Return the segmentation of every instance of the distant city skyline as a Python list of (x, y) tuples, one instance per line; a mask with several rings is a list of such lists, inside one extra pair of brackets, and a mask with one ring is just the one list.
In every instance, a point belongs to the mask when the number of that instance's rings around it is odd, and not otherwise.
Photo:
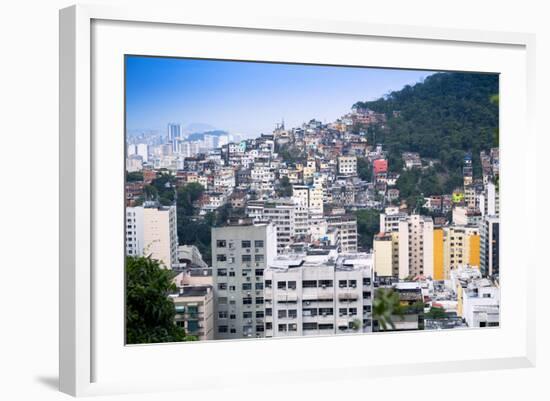
[(166, 131), (168, 123), (181, 123), (183, 129), (190, 125), (210, 127), (249, 137), (271, 132), (283, 119), (288, 127), (298, 126), (312, 119), (330, 122), (349, 112), (355, 102), (376, 99), (405, 86), (419, 82), (435, 72), (420, 70), (406, 70), (354, 67), (211, 60), (133, 56), (128, 56), (126, 62), (126, 131), (151, 130)]

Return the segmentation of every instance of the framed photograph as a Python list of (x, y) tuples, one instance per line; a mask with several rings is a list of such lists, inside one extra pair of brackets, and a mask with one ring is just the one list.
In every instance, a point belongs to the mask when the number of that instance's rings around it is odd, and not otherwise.
[[(60, 11), (60, 389), (72, 395), (239, 386), (244, 376), (258, 384), (279, 380), (310, 381), (353, 377), (359, 381), (382, 375), (534, 366), (535, 341), (532, 276), (535, 264), (534, 245), (525, 234), (534, 228), (535, 212), (526, 190), (534, 182), (528, 161), (534, 157), (535, 137), (532, 128), (534, 73), (534, 36), (526, 34), (375, 25), (366, 23), (260, 18), (225, 18), (146, 9), (116, 9), (100, 6), (74, 6)], [(190, 367), (182, 379), (181, 361)]]

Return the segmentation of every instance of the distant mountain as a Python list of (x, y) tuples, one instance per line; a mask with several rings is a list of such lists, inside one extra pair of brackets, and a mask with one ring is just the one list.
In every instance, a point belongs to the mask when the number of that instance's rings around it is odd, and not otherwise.
[(187, 140), (193, 141), (202, 140), (203, 140), (205, 135), (216, 136), (228, 135), (228, 132), (221, 130), (212, 130), (214, 131), (199, 132), (195, 132), (187, 136)]
[(195, 133), (202, 133), (208, 131), (215, 131), (216, 127), (210, 125), (205, 123), (191, 123), (189, 124), (183, 128), (183, 132), (188, 134)]

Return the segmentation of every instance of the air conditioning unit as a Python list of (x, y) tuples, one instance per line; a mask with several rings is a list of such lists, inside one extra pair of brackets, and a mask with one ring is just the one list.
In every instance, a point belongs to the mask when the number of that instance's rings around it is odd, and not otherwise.
[(326, 285), (322, 285), (322, 288), (325, 289), (326, 289)]

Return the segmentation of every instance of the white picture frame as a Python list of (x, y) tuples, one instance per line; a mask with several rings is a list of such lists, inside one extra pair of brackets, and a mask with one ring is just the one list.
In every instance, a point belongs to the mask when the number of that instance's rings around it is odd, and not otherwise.
[[(521, 162), (536, 157), (528, 149), (536, 149), (533, 125), (534, 99), (534, 35), (527, 34), (371, 24), (359, 22), (282, 19), (248, 16), (223, 18), (206, 15), (188, 15), (182, 10), (77, 5), (61, 10), (60, 15), (60, 390), (74, 396), (140, 391), (197, 389), (203, 386), (232, 387), (236, 376), (245, 372), (261, 383), (265, 376), (287, 381), (355, 378), (359, 381), (370, 377), (405, 374), (413, 368), (416, 373), (447, 372), (535, 366), (535, 310), (527, 305), (535, 303), (534, 285), (535, 257), (534, 244), (521, 237), (525, 231), (532, 233), (537, 210), (527, 204), (527, 195), (506, 185), (513, 181), (534, 188), (535, 178)], [(503, 284), (502, 289), (503, 321), (500, 329), (434, 333), (405, 333), (298, 339), (219, 342), (207, 344), (177, 344), (125, 347), (122, 339), (117, 336), (109, 346), (109, 323), (120, 317), (124, 291), (119, 281), (123, 273), (121, 264), (118, 278), (106, 285), (106, 274), (96, 272), (98, 262), (104, 257), (101, 243), (114, 239), (124, 257), (116, 222), (120, 204), (109, 215), (98, 196), (107, 193), (115, 199), (123, 195), (123, 187), (115, 177), (108, 185), (101, 178), (107, 167), (122, 166), (116, 158), (123, 135), (122, 130), (111, 151), (109, 143), (94, 136), (94, 129), (102, 128), (103, 104), (96, 101), (105, 92), (92, 86), (93, 74), (103, 74), (97, 80), (105, 80), (115, 84), (113, 91), (120, 94), (119, 82), (109, 81), (124, 74), (118, 69), (113, 77), (106, 77), (102, 70), (120, 64), (110, 64), (111, 57), (127, 51), (124, 42), (137, 39), (140, 30), (148, 29), (149, 44), (142, 36), (140, 53), (151, 54), (156, 39), (190, 26), (197, 35), (214, 30), (215, 35), (263, 35), (266, 41), (275, 43), (283, 37), (308, 41), (384, 41), (384, 45), (436, 46), (444, 58), (447, 52), (476, 51), (480, 59), (470, 59), (471, 70), (503, 73), (497, 64), (508, 60), (501, 95), (502, 198), (503, 244), (501, 252)], [(376, 355), (346, 364), (334, 358), (336, 347), (381, 347), (381, 338), (402, 342), (442, 344), (446, 341), (453, 344), (452, 349), (439, 352), (437, 358), (430, 349), (393, 356)], [(378, 66), (399, 68), (467, 69), (467, 60), (460, 63), (426, 58), (425, 64), (405, 60), (401, 63), (386, 51), (380, 53)], [(183, 382), (165, 374), (169, 369), (168, 356), (183, 353), (196, 368)], [(273, 366), (248, 367), (237, 359), (241, 352), (250, 355), (266, 352), (274, 359)], [(202, 359), (217, 356), (234, 359), (234, 373), (225, 375)], [(287, 366), (278, 357), (287, 350), (306, 356), (312, 360)], [(95, 298), (99, 286), (107, 299), (121, 302), (109, 318), (104, 312), (106, 303)], [(460, 347), (474, 338), (488, 343), (486, 351), (481, 348), (466, 352)], [(97, 237), (108, 218), (114, 216), (114, 234)], [(328, 351), (332, 363), (314, 357), (315, 346)], [(511, 287), (508, 279), (513, 266), (521, 270), (514, 279), (516, 287)], [(173, 55), (168, 43), (159, 52), (164, 55)], [(491, 56), (481, 54), (495, 48), (493, 61), (483, 59)], [(122, 106), (117, 95), (112, 108), (115, 112)], [(270, 61), (268, 48), (258, 59)], [(517, 90), (514, 100), (504, 96), (512, 90)], [(510, 134), (518, 129), (524, 133), (517, 139)], [(281, 53), (272, 57), (291, 61)], [(219, 50), (212, 50), (222, 58), (227, 56)], [(507, 149), (514, 149), (514, 161)], [(144, 366), (134, 369), (141, 360)], [(115, 353), (111, 347), (122, 347)]]

